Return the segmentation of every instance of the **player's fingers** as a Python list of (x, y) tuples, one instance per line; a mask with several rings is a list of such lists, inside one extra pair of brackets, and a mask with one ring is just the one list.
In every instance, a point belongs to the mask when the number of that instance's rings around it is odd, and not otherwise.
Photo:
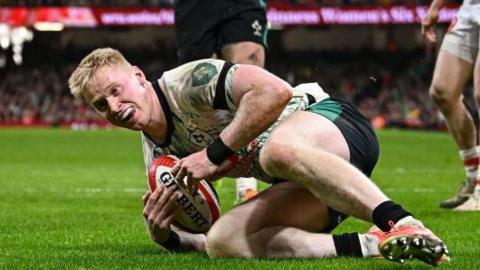
[(186, 175), (187, 172), (186, 168), (181, 168), (177, 174), (175, 178), (177, 183), (178, 184), (183, 188), (184, 188), (185, 190), (186, 186), (184, 179)]
[(176, 176), (180, 170), (182, 166), (182, 160), (177, 160), (179, 161), (176, 161), (174, 166), (172, 167), (170, 171), (175, 178)]
[(151, 195), (151, 191), (149, 190), (143, 195), (142, 200), (144, 206), (145, 206), (148, 200)]
[[(156, 216), (156, 221), (155, 219), (156, 224), (162, 225), (163, 221), (167, 218), (175, 213), (180, 206), (179, 205), (177, 201), (179, 195), (175, 192), (168, 195), (167, 200), (165, 204), (161, 209)], [(169, 222), (168, 227), (170, 224)]]
[(200, 180), (191, 179), (193, 180), (190, 182), (188, 191), (192, 194), (195, 194), (198, 190), (199, 182)]
[(175, 191), (173, 188), (165, 188), (163, 194), (162, 192), (161, 196), (156, 203), (152, 210), (150, 214), (152, 219), (156, 219), (156, 218), (163, 209), (168, 202), (170, 198)]
[(147, 200), (146, 204), (145, 204), (143, 213), (145, 218), (148, 218), (150, 214), (154, 208), (160, 195), (163, 191), (165, 187), (163, 185), (159, 185), (156, 189), (149, 197)]
[(195, 188), (196, 184), (196, 180), (193, 177), (193, 173), (191, 172), (187, 172), (187, 188), (189, 192), (193, 194), (196, 190)]
[(161, 227), (167, 228), (172, 224), (174, 220), (178, 215), (182, 209), (182, 208), (177, 204), (175, 208), (172, 211), (170, 215), (166, 216), (160, 224)]

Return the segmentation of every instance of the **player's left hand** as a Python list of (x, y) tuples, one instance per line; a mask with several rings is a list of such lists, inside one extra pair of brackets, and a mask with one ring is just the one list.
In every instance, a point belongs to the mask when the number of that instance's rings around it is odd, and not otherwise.
[(175, 177), (178, 183), (192, 193), (198, 189), (198, 182), (203, 179), (210, 181), (216, 179), (215, 176), (218, 171), (219, 166), (211, 163), (206, 154), (206, 148), (201, 151), (197, 152), (177, 161), (171, 172)]
[(437, 38), (435, 33), (434, 30), (434, 25), (437, 23), (439, 15), (439, 10), (435, 9), (429, 9), (427, 13), (423, 19), (421, 24), (422, 26), (421, 32), (427, 41), (432, 43), (436, 42)]

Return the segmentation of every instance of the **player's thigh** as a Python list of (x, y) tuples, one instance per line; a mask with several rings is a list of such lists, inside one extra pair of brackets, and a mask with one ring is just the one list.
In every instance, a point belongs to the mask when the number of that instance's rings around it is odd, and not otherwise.
[(335, 155), (348, 161), (368, 176), (370, 176), (378, 160), (379, 154), (379, 145), (377, 137), (369, 120), (350, 104), (344, 101), (328, 98), (309, 106), (307, 110), (294, 113), (288, 117), (278, 126), (267, 140), (260, 153), (260, 160), (263, 166), (269, 166), (281, 164), (290, 164), (291, 157), (298, 155), (299, 151), (303, 151), (301, 155), (307, 157), (317, 151), (324, 151)]
[(448, 51), (440, 50), (435, 67), (432, 83), (432, 93), (437, 95), (445, 96), (445, 99), (458, 98), (462, 95), (466, 82), (470, 79), (473, 65)]
[(468, 21), (459, 20), (445, 36), (442, 42), (441, 48), (438, 54), (433, 77), (431, 91), (437, 97), (442, 97), (446, 100), (459, 98), (463, 92), (466, 82), (471, 78), (472, 74), (473, 64), (475, 60), (476, 50), (478, 50), (478, 33)]
[(277, 153), (269, 153), (279, 148), (286, 149), (290, 148), (295, 149), (295, 145), (300, 145), (312, 150), (316, 149), (334, 154), (346, 160), (350, 160), (350, 151), (346, 140), (339, 128), (331, 121), (325, 117), (315, 113), (305, 111), (301, 111), (292, 114), (278, 125), (267, 140), (263, 149), (260, 155), (277, 155)]

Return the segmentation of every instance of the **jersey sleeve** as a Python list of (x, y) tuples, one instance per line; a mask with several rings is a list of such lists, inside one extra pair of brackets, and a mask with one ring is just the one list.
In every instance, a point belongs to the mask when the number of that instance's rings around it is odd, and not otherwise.
[(184, 110), (190, 107), (200, 111), (223, 110), (236, 111), (236, 107), (233, 101), (232, 87), (233, 75), (237, 69), (237, 65), (217, 59), (204, 59), (191, 62), (183, 65), (165, 73), (160, 80), (164, 88), (166, 88), (170, 99), (170, 103)]

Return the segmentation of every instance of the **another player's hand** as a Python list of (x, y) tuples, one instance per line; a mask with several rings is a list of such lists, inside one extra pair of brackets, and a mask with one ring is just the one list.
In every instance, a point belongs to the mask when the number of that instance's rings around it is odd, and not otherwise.
[(435, 9), (429, 9), (425, 17), (423, 18), (422, 23), (422, 34), (426, 40), (432, 43), (436, 42), (437, 38), (435, 33), (434, 30), (434, 25), (437, 23), (439, 14), (439, 10)]
[(171, 230), (171, 224), (181, 209), (177, 202), (178, 195), (172, 188), (168, 188), (162, 185), (158, 185), (156, 189), (153, 193), (149, 191), (146, 192), (143, 197), (143, 201), (144, 207), (143, 214), (147, 228), (151, 238), (158, 243), (166, 242)]

